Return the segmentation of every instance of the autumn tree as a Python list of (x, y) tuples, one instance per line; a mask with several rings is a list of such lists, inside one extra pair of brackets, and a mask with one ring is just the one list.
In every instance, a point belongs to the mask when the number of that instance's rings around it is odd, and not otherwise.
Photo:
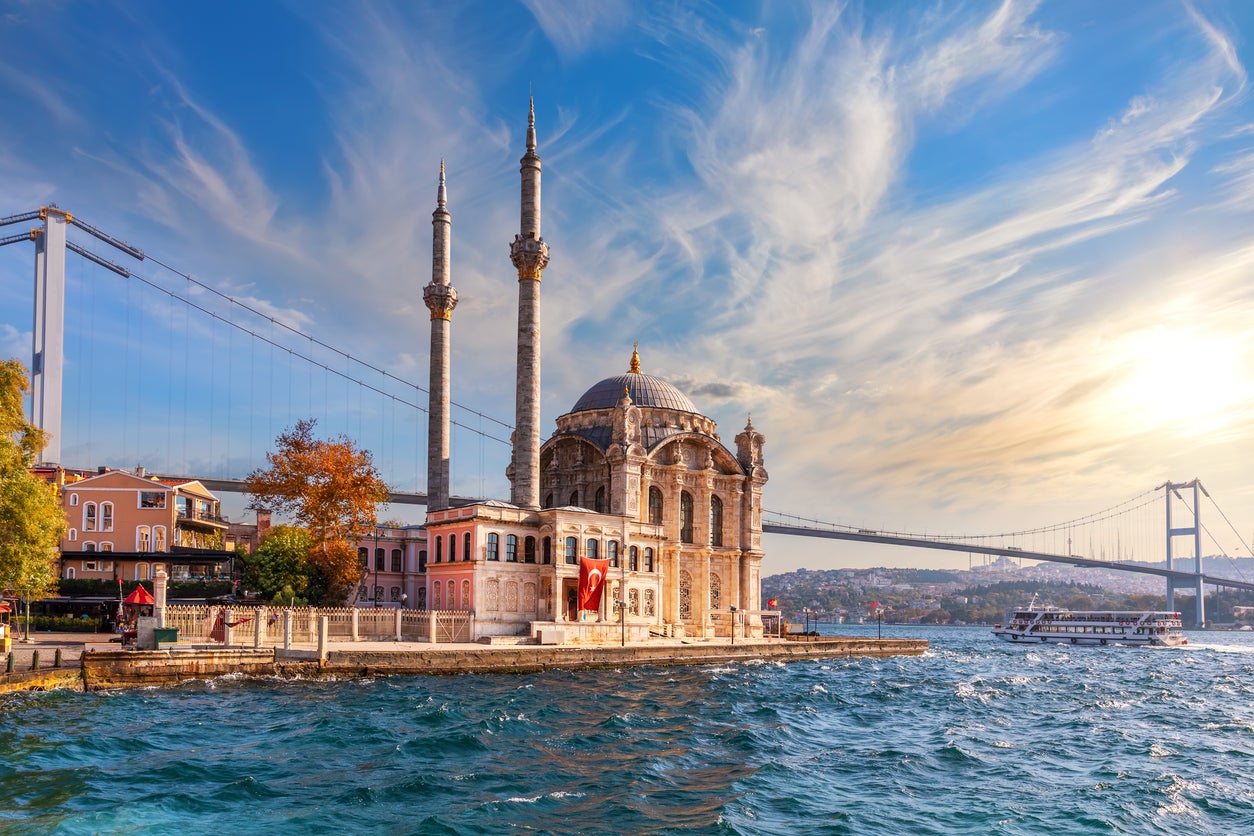
[(27, 370), (16, 360), (0, 362), (0, 589), (6, 589), (27, 600), (44, 597), (55, 592), (58, 575), (58, 544), (66, 525), (56, 488), (30, 471), (45, 443), (45, 433), (24, 419), (23, 397), (28, 388)]
[(353, 543), (366, 535), (375, 525), (378, 505), (387, 501), (389, 491), (374, 465), (369, 452), (358, 448), (352, 440), (342, 435), (332, 439), (316, 439), (313, 432), (316, 423), (313, 419), (299, 422), (276, 438), (276, 451), (266, 455), (269, 467), (253, 471), (246, 479), (245, 488), (250, 497), (247, 507), (253, 510), (271, 510), (294, 521), (309, 533), (313, 541), (309, 556), (319, 578), (325, 585), (324, 602), (343, 603), (350, 589), (360, 581), (363, 569), (358, 560)]

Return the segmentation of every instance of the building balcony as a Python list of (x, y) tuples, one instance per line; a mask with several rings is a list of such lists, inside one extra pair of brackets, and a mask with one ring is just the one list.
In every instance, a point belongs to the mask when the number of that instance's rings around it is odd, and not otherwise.
[(227, 519), (217, 514), (187, 509), (179, 509), (177, 515), (180, 526), (187, 527), (201, 526), (213, 529), (225, 529), (230, 524)]

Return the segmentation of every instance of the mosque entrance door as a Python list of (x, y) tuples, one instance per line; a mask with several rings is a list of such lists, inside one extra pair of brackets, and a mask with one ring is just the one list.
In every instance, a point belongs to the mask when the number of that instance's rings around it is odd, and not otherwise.
[(575, 579), (567, 579), (563, 581), (563, 597), (565, 601), (567, 621), (576, 621), (578, 617), (578, 581)]

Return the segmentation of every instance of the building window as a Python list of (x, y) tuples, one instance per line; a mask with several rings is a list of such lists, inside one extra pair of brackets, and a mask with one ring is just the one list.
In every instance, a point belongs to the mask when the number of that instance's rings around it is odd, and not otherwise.
[[(418, 572), (425, 572), (427, 564), (427, 550), (419, 550), (419, 561)], [(425, 596), (424, 598), (424, 605), (425, 603)]]
[(553, 508), (553, 495), (551, 492), (546, 495), (543, 507), (548, 508)]
[(628, 569), (633, 572), (638, 571), (638, 556), (639, 554), (637, 546), (631, 546), (628, 555)]
[(149, 527), (142, 526), (137, 528), (137, 543), (136, 550), (140, 552), (148, 552), (151, 550), (150, 531)]
[(150, 579), (149, 565), (145, 563), (137, 563), (135, 567), (134, 576), (134, 580), (138, 581)]
[(618, 567), (618, 542), (614, 540), (607, 541), (607, 557), (609, 561), (609, 566), (616, 568)]
[(83, 531), (97, 531), (97, 505), (93, 502), (84, 503)]
[(163, 526), (155, 526), (153, 529), (153, 550), (156, 552), (163, 552), (167, 551), (166, 536), (166, 528)]
[(517, 562), (517, 546), (518, 540), (517, 536), (513, 534), (509, 534), (506, 538), (506, 561), (512, 563)]
[(139, 507), (145, 509), (164, 509), (166, 506), (166, 492), (162, 491), (139, 491)]
[(648, 515), (649, 523), (654, 524), (661, 524), (663, 520), (663, 497), (661, 489), (655, 486), (650, 486), (648, 496)]
[(499, 548), (499, 534), (490, 532), (487, 536), (486, 551), (486, 559), (490, 561), (499, 561), (499, 556), (498, 550)]
[(536, 540), (534, 536), (527, 536), (524, 541), (524, 563), (533, 564), (536, 562)]
[(113, 552), (113, 546), (112, 542), (101, 542), (99, 545), (99, 551), (104, 552)]
[(470, 532), (465, 532), (463, 536), (463, 552), (462, 561), (472, 561), (472, 540)]
[(644, 572), (654, 572), (654, 550), (650, 547), (646, 547), (644, 550)]
[(655, 616), (656, 612), (655, 595), (655, 591), (652, 589), (646, 589), (644, 595), (644, 616)]
[(103, 502), (100, 506), (100, 530), (106, 532), (113, 531), (113, 504), (109, 502)]
[(640, 593), (638, 589), (634, 588), (629, 588), (628, 593), (628, 610), (630, 615), (638, 616), (640, 613)]
[(434, 539), (435, 546), (434, 563), (441, 563), (443, 558), (443, 536), (436, 536)]
[(417, 591), (417, 608), (420, 610), (426, 610), (427, 600), (426, 595), (427, 591), (425, 587), (419, 587)]
[(67, 541), (73, 542), (77, 540), (78, 536), (78, 530), (75, 528), (69, 528), (67, 535)]
[(597, 559), (599, 556), (599, 540), (589, 538), (586, 542), (586, 556), (591, 559)]
[(594, 501), (594, 510), (598, 513), (605, 513), (606, 509), (605, 505), (606, 493), (604, 486), (602, 486), (597, 488)]
[(443, 596), (442, 592), (443, 588), (443, 584), (437, 580), (433, 585), (432, 591), (433, 595), (432, 600), (432, 609), (437, 611), (443, 609)]
[(97, 571), (97, 565), (95, 561), (84, 561), (82, 565), (84, 571)]
[(69, 503), (71, 507), (79, 505), (79, 498), (77, 493), (73, 493), (69, 495)]
[(577, 539), (573, 536), (565, 538), (565, 563), (571, 565), (577, 565)]
[(455, 533), (449, 535), (449, 562), (452, 563), (457, 561), (457, 536)]
[(66, 567), (66, 579), (74, 579), (76, 573), (74, 567)]
[(94, 553), (96, 550), (96, 545), (94, 542), (86, 541), (82, 544), (82, 552), (90, 552)]
[(462, 608), (467, 610), (471, 609), (471, 586), (469, 580), (463, 580), (461, 590)]
[(396, 548), (391, 550), (391, 571), (399, 573), (403, 571), (403, 560), (402, 549)]
[(680, 538), (683, 543), (694, 543), (693, 524), (693, 499), (690, 493), (683, 491), (680, 497)]
[(724, 545), (723, 530), (723, 503), (720, 497), (712, 494), (710, 508), (710, 530), (711, 546), (720, 547)]
[(400, 603), (401, 590), (400, 586), (391, 586), (389, 592), (389, 601)]
[(376, 547), (374, 551), (374, 568), (376, 572), (383, 570), (385, 565), (385, 549)]
[(691, 574), (686, 570), (680, 570), (680, 618), (685, 621), (691, 620), (692, 616), (691, 600), (692, 582)]
[(721, 577), (716, 573), (711, 573), (709, 578), (710, 588), (710, 608), (716, 611), (721, 609)]
[(465, 609), (465, 603), (464, 600), (460, 606), (456, 603), (456, 581), (450, 580), (447, 585), (448, 605), (450, 609)]
[(542, 543), (542, 563), (546, 565), (550, 564), (552, 560), (552, 539), (549, 537), (544, 537)]
[(579, 495), (577, 491), (571, 493), (569, 501), (569, 506), (579, 506)]
[(384, 588), (380, 585), (375, 585), (373, 588), (373, 599), (376, 603), (384, 601)]

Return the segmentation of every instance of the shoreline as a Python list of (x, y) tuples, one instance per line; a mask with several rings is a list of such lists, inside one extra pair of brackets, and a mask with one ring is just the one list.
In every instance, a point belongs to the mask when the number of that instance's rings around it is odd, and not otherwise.
[(798, 641), (778, 638), (739, 641), (733, 645), (725, 640), (666, 640), (624, 646), (618, 644), (502, 645), (474, 644), (434, 644), (420, 642), (330, 642), (321, 653), (315, 645), (282, 648), (173, 645), (154, 651), (125, 650), (99, 642), (78, 644), (78, 665), (69, 661), (70, 652), (63, 651), (63, 667), (47, 668), (44, 658), (52, 659), (48, 646), (37, 642), (30, 650), (42, 648), (50, 654), (40, 659), (44, 665), (38, 672), (15, 668), (15, 674), (0, 676), (0, 692), (69, 688), (86, 691), (166, 685), (230, 675), (286, 679), (527, 673), (546, 671), (923, 655), (930, 644), (921, 638), (819, 637)]

